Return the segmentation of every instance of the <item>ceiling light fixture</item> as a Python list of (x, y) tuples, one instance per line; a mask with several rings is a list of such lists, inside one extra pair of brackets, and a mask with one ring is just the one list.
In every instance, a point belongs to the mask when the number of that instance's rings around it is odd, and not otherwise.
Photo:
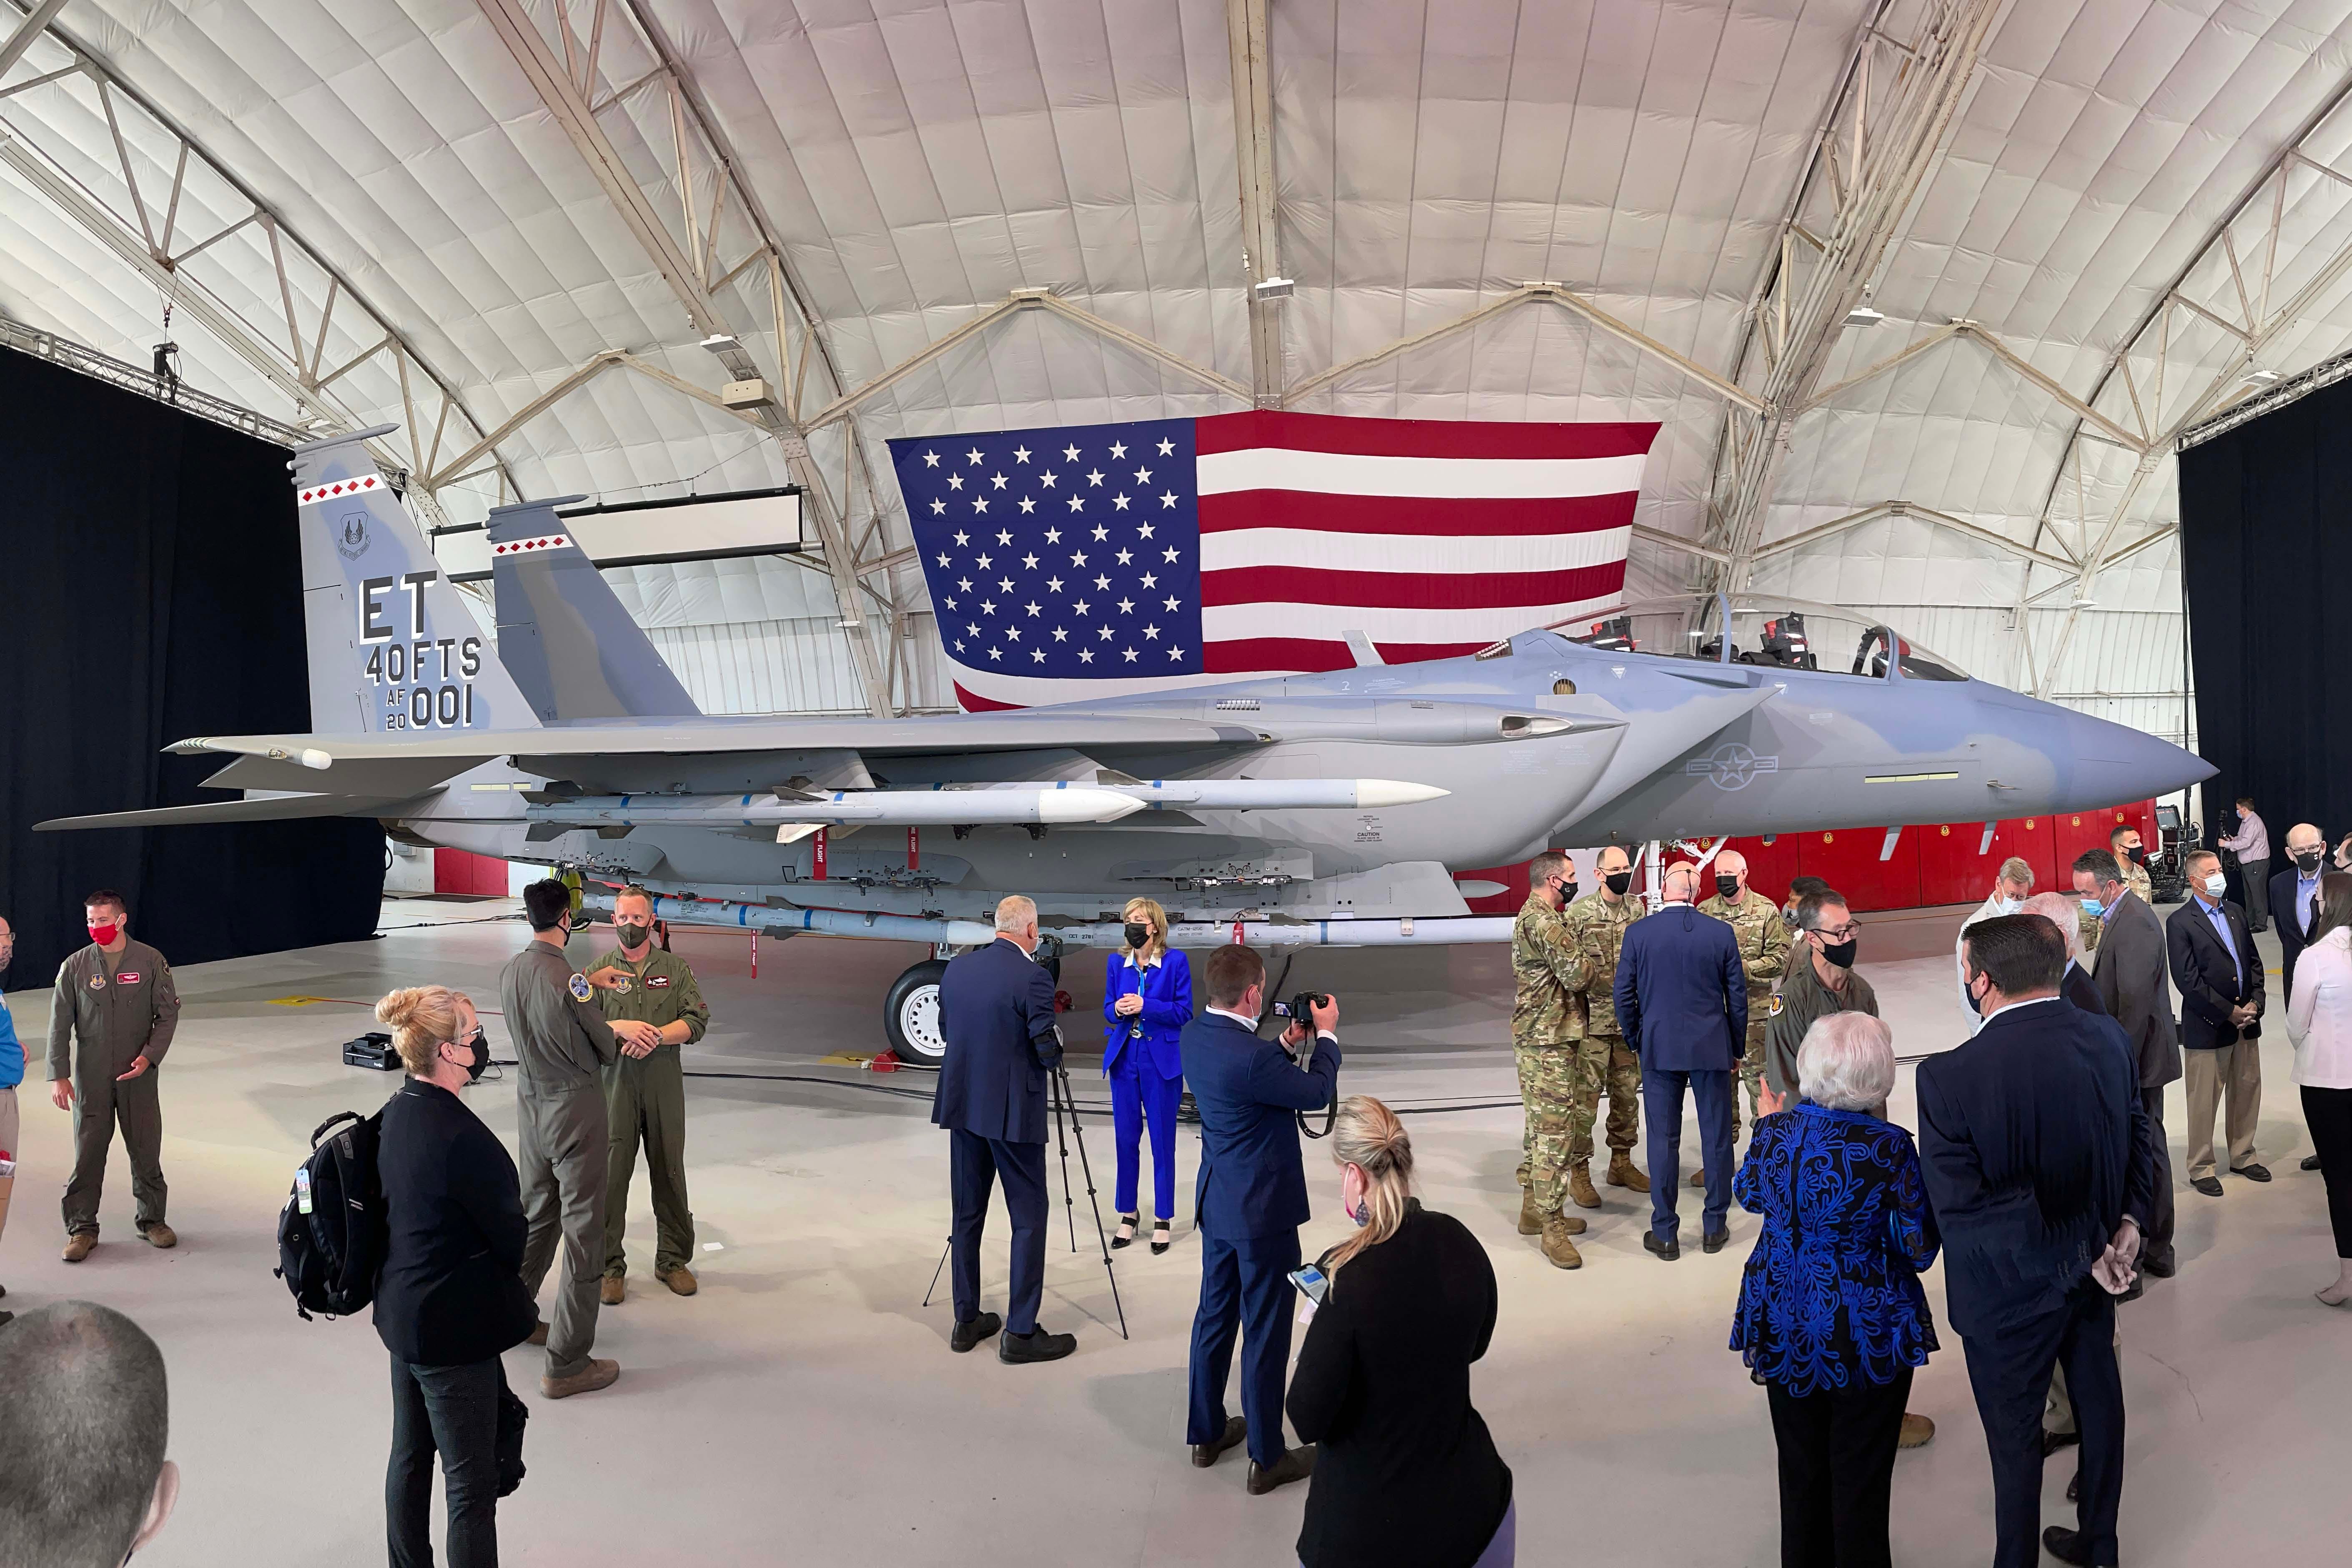
[(1885, 315), (1864, 303), (1851, 310), (1844, 318), (1844, 325), (1852, 327), (1874, 327), (1885, 319)]
[(2277, 383), (2282, 375), (2274, 370), (2255, 366), (2249, 369), (2244, 378), (2245, 384), (2260, 386), (2267, 386)]

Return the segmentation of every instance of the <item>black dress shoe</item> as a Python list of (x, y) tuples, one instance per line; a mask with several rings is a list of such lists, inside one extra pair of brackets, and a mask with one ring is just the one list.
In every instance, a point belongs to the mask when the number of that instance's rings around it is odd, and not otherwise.
[(1712, 1254), (1718, 1252), (1727, 1244), (1729, 1238), (1727, 1230), (1703, 1234), (1702, 1246), (1704, 1253)]
[[(2079, 1502), (2082, 1479), (2079, 1468), (2070, 1479), (2066, 1492), (2066, 1500), (2070, 1502)], [(2069, 1531), (2070, 1536), (2075, 1532)]]
[(1664, 1260), (1677, 1260), (1681, 1255), (1677, 1240), (1661, 1241), (1654, 1232), (1645, 1231), (1643, 1236), (1643, 1244), (1645, 1249)]
[(2045, 1430), (2042, 1435), (2042, 1449), (2045, 1458), (2053, 1455), (2064, 1447), (2078, 1445), (2081, 1440), (2079, 1432), (2070, 1432), (2061, 1433)]
[(1318, 1449), (1312, 1445), (1287, 1449), (1282, 1458), (1271, 1468), (1265, 1468), (1253, 1461), (1247, 1473), (1246, 1489), (1252, 1496), (1264, 1495), (1285, 1484), (1307, 1478), (1314, 1468)]
[(2177, 1257), (2169, 1255), (2160, 1260), (2151, 1258), (2144, 1259), (2141, 1266), (2147, 1275), (2158, 1279), (2171, 1279), (2177, 1274)]
[(2320, 1160), (2318, 1155), (2315, 1153), (2304, 1158), (2300, 1163), (2300, 1170), (2306, 1172), (2312, 1172), (2320, 1169)]
[(1002, 1319), (995, 1312), (983, 1312), (969, 1322), (957, 1322), (951, 1331), (950, 1350), (956, 1353), (965, 1353), (1002, 1331)]
[(1171, 1221), (1156, 1221), (1152, 1237), (1149, 1246), (1152, 1256), (1164, 1255), (1173, 1246), (1171, 1232)]
[(999, 1359), (1002, 1363), (1015, 1364), (1055, 1361), (1070, 1355), (1076, 1346), (1075, 1334), (1054, 1334), (1040, 1329), (1024, 1337), (1005, 1331), (999, 1339)]
[(2050, 1526), (2043, 1531), (2042, 1542), (2045, 1550), (2061, 1562), (2086, 1568), (2091, 1563), (2090, 1550), (2079, 1531), (2061, 1526)]
[(1223, 1452), (1244, 1441), (1247, 1434), (1246, 1420), (1241, 1416), (1228, 1417), (1222, 1436), (1211, 1442), (1192, 1445), (1192, 1463), (1197, 1468), (1211, 1468)]
[(2224, 1194), (2224, 1187), (2218, 1178), (2211, 1176), (2192, 1179), (2190, 1184), (2193, 1189), (2206, 1196), (2218, 1198)]
[(1124, 1248), (1131, 1245), (1135, 1239), (1135, 1231), (1139, 1224), (1139, 1215), (1122, 1215), (1119, 1218), (1119, 1228), (1110, 1238), (1109, 1246), (1115, 1249)]
[(2231, 1173), (2257, 1183), (2268, 1183), (2273, 1179), (2270, 1171), (2264, 1166), (2257, 1163), (2250, 1163), (2246, 1165), (2231, 1167)]

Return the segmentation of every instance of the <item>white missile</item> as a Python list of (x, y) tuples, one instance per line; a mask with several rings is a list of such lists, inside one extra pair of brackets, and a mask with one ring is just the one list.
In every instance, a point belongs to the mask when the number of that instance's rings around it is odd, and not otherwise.
[(716, 828), (882, 824), (927, 825), (1060, 825), (1108, 823), (1144, 809), (1144, 802), (1103, 788), (1059, 784), (975, 789), (835, 791), (812, 800), (766, 794), (573, 797), (532, 805), (526, 811), (528, 819), (579, 826), (683, 826)]
[(1365, 809), (1398, 806), (1444, 798), (1451, 792), (1434, 786), (1382, 779), (1180, 779), (1152, 781), (1133, 785), (1109, 784), (1097, 786), (1159, 808), (1217, 810), (1309, 809)]

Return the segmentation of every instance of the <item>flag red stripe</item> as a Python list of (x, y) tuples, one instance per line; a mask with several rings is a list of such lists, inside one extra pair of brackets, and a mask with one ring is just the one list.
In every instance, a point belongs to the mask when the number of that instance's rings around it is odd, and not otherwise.
[[(1254, 638), (1209, 643), (1203, 649), (1204, 670), (1213, 674), (1244, 674), (1270, 670), (1318, 672), (1349, 668), (1355, 659), (1345, 641), (1296, 638)], [(1383, 659), (1397, 664), (1459, 657), (1485, 647), (1496, 639), (1458, 643), (1427, 644), (1375, 643)]]
[(1622, 590), (1625, 564), (1621, 561), (1595, 566), (1535, 573), (1446, 574), (1382, 573), (1297, 567), (1261, 567), (1202, 573), (1202, 607), (1253, 604), (1324, 604), (1371, 608), (1447, 609), (1501, 609), (1568, 604), (1613, 595)]
[(1264, 447), (1365, 456), (1453, 458), (1598, 458), (1646, 454), (1661, 426), (1655, 423), (1525, 423), (1384, 419), (1253, 410), (1195, 419), (1195, 453), (1207, 455)]
[(957, 681), (953, 686), (960, 707), (966, 712), (980, 711), (1019, 710), (1024, 705), (997, 700), (976, 694)]
[(1636, 492), (1575, 498), (1447, 500), (1405, 497), (1351, 496), (1283, 490), (1254, 490), (1204, 496), (1197, 504), (1202, 532), (1276, 527), (1347, 532), (1474, 537), (1531, 536), (1599, 531), (1631, 524), (1637, 499)]

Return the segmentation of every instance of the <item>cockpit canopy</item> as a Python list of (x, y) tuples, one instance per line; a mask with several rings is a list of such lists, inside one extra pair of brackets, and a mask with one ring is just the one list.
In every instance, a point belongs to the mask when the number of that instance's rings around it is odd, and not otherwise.
[(1745, 593), (1732, 595), (1696, 595), (1626, 602), (1548, 628), (1570, 641), (1601, 650), (1830, 673), (1866, 679), (1888, 679), (1892, 658), (1906, 679), (1960, 681), (1969, 679), (1958, 666), (1860, 612), (1811, 601)]

